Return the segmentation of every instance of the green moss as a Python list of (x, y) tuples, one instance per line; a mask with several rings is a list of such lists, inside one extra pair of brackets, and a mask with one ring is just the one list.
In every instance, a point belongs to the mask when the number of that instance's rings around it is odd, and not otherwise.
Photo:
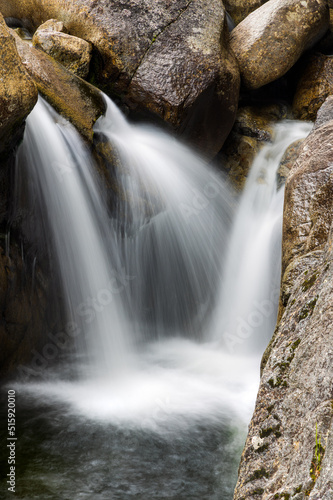
[(268, 443), (265, 443), (265, 444), (255, 450), (258, 453), (262, 453), (264, 451), (268, 449)]
[(306, 318), (310, 315), (311, 316), (312, 314), (318, 299), (318, 296), (317, 296), (309, 302), (304, 306), (300, 312), (299, 317), (299, 321), (300, 321)]
[(262, 495), (264, 493), (264, 489), (260, 488), (258, 488), (254, 490), (250, 493), (251, 496), (256, 495)]
[(291, 303), (291, 305), (294, 305), (296, 301), (296, 299), (293, 299)]
[(311, 288), (317, 279), (318, 277), (318, 273), (314, 273), (310, 278), (306, 280), (302, 283), (301, 288), (303, 292), (307, 291), (310, 287)]
[(300, 485), (295, 489), (294, 494), (294, 495), (301, 492), (302, 490), (302, 484)]
[(291, 345), (291, 349), (294, 351), (296, 350), (299, 345), (301, 341), (302, 340), (298, 339)]
[(268, 384), (273, 388), (281, 386), (283, 387), (287, 387), (287, 382), (283, 380), (280, 376), (279, 376), (275, 378), (275, 380), (272, 378), (268, 380)]
[(253, 474), (250, 477), (249, 481), (251, 481), (263, 478), (268, 478), (269, 476), (268, 472), (263, 468), (261, 468), (256, 470), (255, 470)]
[(280, 426), (280, 424), (276, 425), (278, 426), (270, 427), (265, 429), (261, 429), (260, 432), (260, 437), (262, 438), (270, 436), (272, 434), (273, 434), (277, 437), (280, 437), (281, 435), (280, 430), (279, 432)]

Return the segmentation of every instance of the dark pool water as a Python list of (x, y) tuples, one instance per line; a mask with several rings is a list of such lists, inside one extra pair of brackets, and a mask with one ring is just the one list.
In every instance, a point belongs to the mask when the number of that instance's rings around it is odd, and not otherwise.
[(7, 440), (7, 387), (1, 390), (1, 470), (0, 499), (15, 498), (30, 500), (36, 499), (47, 500), (104, 500), (111, 499), (128, 500), (132, 499), (143, 500), (167, 499), (180, 500), (231, 500), (235, 484), (238, 464), (245, 435), (244, 426), (225, 418), (220, 422), (208, 420), (189, 422), (187, 426), (162, 432), (96, 421), (73, 414), (64, 403), (40, 400), (22, 389), (16, 392), (16, 487), (15, 494), (7, 490), (6, 475), (9, 471)]

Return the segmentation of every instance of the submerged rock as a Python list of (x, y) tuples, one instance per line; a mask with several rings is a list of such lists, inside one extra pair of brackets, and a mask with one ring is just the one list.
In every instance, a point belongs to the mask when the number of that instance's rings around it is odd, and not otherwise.
[(39, 27), (35, 33), (32, 40), (34, 46), (44, 51), (76, 75), (82, 78), (86, 78), (89, 73), (89, 69), (92, 53), (92, 45), (81, 38), (69, 35), (64, 32), (64, 24), (55, 20), (50, 20)]
[(277, 79), (285, 74), (299, 58), (304, 51), (312, 47), (325, 33), (329, 26), (329, 11), (326, 0), (270, 0), (252, 13), (231, 32), (231, 47), (234, 52), (239, 63), (242, 80), (245, 86), (251, 89), (256, 89)]
[(24, 66), (32, 77), (40, 92), (53, 107), (61, 114), (74, 124), (74, 125), (86, 139), (91, 141), (93, 136), (93, 132), (92, 128), (97, 118), (105, 112), (105, 105), (101, 93), (94, 87), (73, 74), (52, 58), (43, 52), (32, 47), (15, 35), (16, 45)]
[[(261, 382), (254, 412), (241, 462), (234, 499), (253, 498), (266, 498), (270, 500), (277, 498), (328, 500), (333, 498), (332, 471), (333, 400), (332, 396), (333, 362), (332, 308), (333, 294), (333, 152), (331, 146), (333, 138), (333, 125), (332, 116), (326, 108), (321, 121), (304, 142), (286, 183), (283, 234), (283, 259), (281, 299), (278, 323), (272, 340), (263, 358)], [(253, 445), (261, 439), (259, 448)]]
[(232, 126), (237, 108), (239, 85), (239, 71), (235, 59), (228, 46), (228, 30), (224, 8), (221, 0), (214, 0), (208, 3), (203, 0), (160, 0), (116, 2), (107, 0), (76, 0), (72, 3), (65, 0), (51, 0), (47, 2), (39, 2), (37, 10), (35, 1), (27, 0), (14, 4), (0, 0), (0, 8), (5, 16), (30, 19), (36, 28), (46, 19), (55, 18), (63, 22), (69, 34), (85, 40), (93, 45), (91, 79), (108, 93), (121, 95), (133, 109), (148, 109), (169, 123), (183, 135), (211, 156), (215, 155), (221, 147)]
[(303, 74), (302, 75), (297, 87), (293, 103), (293, 110), (296, 117), (300, 119), (313, 121), (315, 120), (319, 109), (327, 97), (333, 93), (333, 56), (316, 53), (311, 56)]

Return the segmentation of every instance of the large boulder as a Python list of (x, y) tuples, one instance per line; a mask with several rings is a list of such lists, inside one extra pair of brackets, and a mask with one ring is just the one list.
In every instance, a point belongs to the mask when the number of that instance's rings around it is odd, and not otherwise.
[(329, 10), (326, 0), (270, 0), (253, 12), (232, 31), (230, 43), (239, 63), (242, 80), (245, 86), (251, 89), (256, 89), (277, 79), (282, 76), (292, 67), (302, 54), (306, 50), (313, 46), (326, 32), (329, 27)]
[(212, 156), (218, 152), (230, 131), (236, 115), (239, 89), (239, 71), (233, 55), (229, 50), (225, 13), (220, 0), (213, 0), (208, 3), (204, 0), (196, 0), (190, 4), (182, 16), (164, 30), (156, 39), (146, 54), (131, 81), (128, 94), (128, 101), (138, 108), (144, 107), (158, 114), (180, 131), (182, 135), (195, 142), (196, 146), (206, 151)]
[(283, 235), (283, 260), (281, 302), (278, 324), (272, 340), (263, 358), (261, 382), (254, 412), (241, 462), (234, 500), (253, 498), (303, 500), (307, 498), (314, 500), (330, 500), (333, 496), (332, 471), (333, 447), (333, 402), (332, 398), (333, 356), (332, 314), (333, 286), (333, 154), (331, 144), (333, 139), (332, 100), (321, 117), (321, 121), (301, 146), (299, 155), (287, 179), (284, 214)]
[(92, 127), (99, 116), (105, 113), (105, 104), (102, 95), (97, 89), (69, 71), (65, 67), (43, 52), (32, 47), (26, 42), (22, 41), (18, 35), (14, 34), (17, 48), (24, 66), (31, 76), (36, 84), (40, 92), (51, 105), (61, 114), (73, 123), (80, 132), (87, 140), (92, 141), (93, 133)]
[(15, 45), (15, 42), (0, 13), (0, 64), (1, 68), (0, 89), (0, 225), (6, 225), (7, 221), (10, 190), (10, 180), (12, 175), (11, 171), (13, 167), (13, 153), (22, 138), (24, 129), (24, 120), (36, 103), (38, 95), (36, 86), (22, 64)]
[(32, 42), (35, 47), (41, 49), (66, 67), (70, 71), (81, 78), (85, 78), (89, 75), (89, 70), (92, 53), (92, 45), (88, 42), (77, 37), (69, 35), (64, 32), (64, 24), (55, 20), (49, 20), (38, 28), (33, 37)]
[(316, 119), (317, 113), (327, 97), (333, 93), (333, 56), (319, 53), (315, 53), (311, 57), (302, 75), (297, 87), (293, 103), (293, 110), (296, 117), (300, 119), (313, 121)]
[(53, 18), (63, 22), (68, 33), (90, 42), (94, 46), (90, 77), (108, 93), (121, 95), (133, 109), (149, 109), (168, 122), (182, 134), (204, 149), (212, 156), (219, 150), (232, 126), (237, 107), (239, 84), (239, 72), (235, 59), (228, 47), (228, 29), (222, 0), (207, 2), (203, 0), (129, 0), (124, 2), (105, 0), (76, 0), (72, 3), (65, 0), (23, 0), (15, 3), (0, 0), (0, 9), (5, 16), (28, 19), (36, 28), (46, 20)]
[(252, 12), (268, 1), (269, 0), (247, 0), (245, 3), (244, 0), (224, 0), (224, 4), (226, 9), (232, 18), (236, 25), (238, 24), (244, 19)]
[(22, 125), (25, 118), (33, 108), (37, 100), (37, 90), (33, 81), (22, 64), (16, 48), (15, 42), (0, 13), (0, 61), (1, 67), (0, 90), (0, 154), (4, 154), (15, 141), (22, 132)]

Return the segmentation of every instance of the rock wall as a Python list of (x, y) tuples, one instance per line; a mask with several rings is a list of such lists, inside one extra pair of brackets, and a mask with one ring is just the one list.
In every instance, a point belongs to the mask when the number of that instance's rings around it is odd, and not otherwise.
[(255, 409), (241, 462), (234, 499), (285, 499), (302, 500), (307, 498), (326, 500), (333, 498), (332, 463), (333, 395), (332, 389), (333, 367), (332, 303), (333, 299), (333, 223), (333, 108), (332, 101), (327, 105), (313, 131), (301, 146), (300, 152), (287, 180), (284, 210), (283, 241), (283, 265), (279, 319), (273, 338), (263, 358), (261, 380)]

